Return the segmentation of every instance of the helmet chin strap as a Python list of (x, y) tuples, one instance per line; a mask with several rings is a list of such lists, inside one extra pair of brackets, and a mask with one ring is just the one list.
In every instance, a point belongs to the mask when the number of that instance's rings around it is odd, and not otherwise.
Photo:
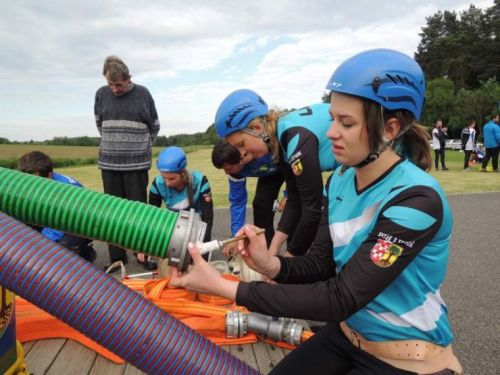
[(241, 129), (241, 131), (258, 138), (262, 139), (265, 143), (269, 151), (271, 150), (271, 138), (269, 134), (267, 133), (265, 125), (267, 121), (263, 120), (263, 125), (264, 133), (260, 134), (251, 129), (247, 127), (248, 128)]
[(379, 158), (380, 154), (384, 151), (394, 143), (395, 139), (392, 140), (384, 142), (382, 146), (377, 149), (379, 150), (370, 153), (364, 160), (357, 164), (352, 167), (358, 168), (361, 168), (373, 162)]

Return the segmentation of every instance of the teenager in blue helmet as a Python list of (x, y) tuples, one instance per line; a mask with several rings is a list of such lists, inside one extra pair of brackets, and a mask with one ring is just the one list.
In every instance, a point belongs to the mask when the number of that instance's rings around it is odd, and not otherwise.
[(326, 134), (330, 121), (327, 104), (316, 104), (285, 114), (269, 109), (265, 101), (253, 90), (241, 89), (230, 94), (220, 105), (216, 114), (215, 125), (217, 134), (240, 151), (242, 164), (249, 164), (269, 154), (282, 170), (287, 187), (288, 199), (269, 249), (272, 254), (277, 254), (282, 245), (287, 242), (286, 251), (292, 255), (300, 255), (305, 253), (314, 238), (321, 215), (323, 184), (322, 172), (332, 170), (337, 166), (332, 152), (324, 152), (330, 148)]
[[(187, 161), (185, 153), (180, 147), (172, 146), (162, 150), (158, 156), (157, 163), (157, 168), (160, 174), (153, 181), (149, 191), (149, 204), (159, 207), (164, 203), (166, 208), (171, 211), (188, 210), (193, 209), (200, 214), (201, 218), (207, 225), (205, 235), (203, 241), (210, 241), (213, 222), (213, 204), (210, 186), (207, 177), (201, 172), (187, 169)], [(139, 254), (139, 260), (146, 260), (144, 254)]]
[(267, 315), (292, 317), (327, 322), (314, 336), (289, 354), (273, 369), (272, 374), (308, 373), (315, 374), (446, 374), (461, 373), (461, 367), (451, 348), (453, 337), (445, 304), (440, 294), (440, 288), (445, 278), (452, 227), (452, 215), (443, 191), (436, 180), (426, 172), (431, 166), (431, 153), (426, 130), (416, 122), (421, 115), (425, 92), (424, 75), (419, 65), (409, 57), (394, 50), (378, 49), (357, 54), (340, 65), (333, 74), (327, 86), (332, 93), (330, 110), (333, 121), (328, 133), (332, 146), (330, 151), (343, 166), (337, 169), (325, 188), (328, 204), (324, 207), (321, 223), (314, 241), (306, 256), (291, 258), (271, 256), (262, 237), (255, 234), (255, 227), (246, 225), (240, 233), (249, 236), (249, 242), (241, 243), (239, 249), (244, 260), (252, 268), (280, 284), (233, 282), (221, 278), (203, 261), (194, 248), (190, 250), (195, 265), (185, 276), (174, 275), (170, 285), (183, 286), (205, 293), (216, 293), (227, 298), (234, 298), (237, 304)]

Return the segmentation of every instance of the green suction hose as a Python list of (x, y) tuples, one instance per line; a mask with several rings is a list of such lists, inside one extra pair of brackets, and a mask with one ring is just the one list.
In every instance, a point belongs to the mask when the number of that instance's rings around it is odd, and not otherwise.
[[(184, 215), (142, 203), (119, 198), (87, 189), (75, 187), (70, 185), (4, 168), (0, 168), (0, 210), (24, 222), (51, 228), (86, 237), (99, 240), (131, 250), (162, 258), (170, 258), (175, 252), (177, 261), (188, 261), (178, 253), (193, 236), (191, 232), (196, 231), (193, 238), (197, 240), (206, 227), (192, 224), (198, 220), (190, 218), (186, 230), (177, 219)], [(169, 247), (172, 237), (176, 237), (174, 248)], [(173, 232), (177, 229), (178, 233)]]

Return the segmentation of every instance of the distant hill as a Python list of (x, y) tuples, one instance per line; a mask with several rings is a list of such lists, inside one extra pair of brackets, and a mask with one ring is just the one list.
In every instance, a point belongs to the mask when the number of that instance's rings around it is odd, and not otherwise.
[[(215, 144), (218, 138), (216, 134), (214, 125), (213, 124), (206, 129), (206, 131), (192, 134), (180, 134), (168, 136), (158, 136), (155, 143), (155, 146), (162, 146), (162, 147), (174, 145), (181, 147), (196, 145), (210, 145)], [(36, 142), (32, 140), (25, 142), (11, 141), (6, 138), (0, 137), (0, 144), (30, 144), (47, 145), (70, 146), (98, 146), (101, 138), (97, 137), (79, 136), (81, 137), (55, 137), (50, 140)]]

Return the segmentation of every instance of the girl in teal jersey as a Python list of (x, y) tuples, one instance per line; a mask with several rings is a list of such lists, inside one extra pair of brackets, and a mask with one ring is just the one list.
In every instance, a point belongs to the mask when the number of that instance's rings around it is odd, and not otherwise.
[(265, 101), (254, 91), (242, 88), (228, 95), (219, 106), (215, 120), (216, 133), (240, 151), (242, 164), (248, 164), (261, 158), (270, 153), (273, 159), (279, 166), (284, 176), (288, 192), (287, 202), (269, 249), (272, 254), (277, 254), (282, 245), (287, 242), (286, 249), (289, 255), (301, 255), (305, 253), (313, 240), (320, 220), (323, 194), (323, 185), (322, 172), (334, 170), (337, 165), (332, 152), (323, 152), (331, 149), (326, 134), (330, 121), (327, 104), (316, 104), (284, 114), (269, 109)]
[(222, 278), (204, 262), (194, 247), (190, 250), (195, 266), (185, 275), (174, 274), (171, 285), (184, 286), (203, 293), (216, 293), (259, 313), (328, 322), (319, 332), (288, 355), (273, 369), (272, 374), (446, 374), (461, 373), (461, 367), (451, 348), (453, 337), (446, 306), (440, 294), (440, 288), (445, 278), (452, 227), (452, 215), (445, 196), (437, 181), (426, 172), (432, 163), (426, 131), (416, 122), (421, 115), (425, 92), (425, 78), (420, 66), (411, 58), (394, 50), (378, 49), (357, 54), (338, 66), (327, 86), (332, 92), (330, 111), (333, 121), (327, 134), (331, 142), (331, 150), (342, 167), (337, 169), (325, 189), (328, 203), (323, 210), (321, 223), (313, 243), (305, 256), (293, 258), (273, 256), (267, 251), (264, 239), (256, 235), (254, 227), (247, 225), (240, 233), (249, 236), (249, 243), (239, 243), (240, 254), (250, 267), (272, 279), (279, 284), (234, 282)]

